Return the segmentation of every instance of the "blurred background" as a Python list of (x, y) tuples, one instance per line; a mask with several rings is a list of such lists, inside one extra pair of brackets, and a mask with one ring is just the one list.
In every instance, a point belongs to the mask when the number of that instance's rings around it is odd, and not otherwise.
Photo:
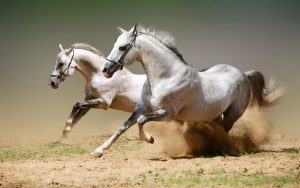
[[(276, 106), (266, 111), (268, 118), (275, 127), (276, 132), (294, 136), (300, 136), (299, 115), (300, 97), (300, 10), (300, 1), (254, 0), (243, 1), (237, 0), (181, 0), (154, 0), (150, 1), (132, 0), (120, 1), (116, 0), (104, 1), (54, 0), (50, 1), (28, 0), (24, 1), (8, 0), (2, 0), (0, 8), (0, 58), (0, 89), (1, 93), (0, 104), (0, 138), (17, 139), (27, 138), (40, 139), (55, 139), (59, 137), (73, 105), (84, 98), (84, 80), (78, 72), (65, 81), (57, 91), (48, 87), (48, 80), (54, 66), (60, 43), (66, 48), (77, 42), (84, 42), (90, 44), (108, 56), (118, 35), (117, 25), (129, 30), (136, 22), (146, 26), (169, 32), (176, 38), (176, 43), (178, 48), (188, 62), (198, 69), (209, 67), (221, 63), (231, 64), (244, 71), (255, 69), (263, 72), (268, 81), (272, 77), (276, 79), (279, 85), (287, 86), (288, 92), (282, 101)], [(110, 133), (125, 120), (130, 114), (113, 110), (92, 110), (78, 123), (70, 137), (85, 136), (92, 134)], [(136, 73), (143, 73), (142, 67), (137, 62), (128, 68)]]

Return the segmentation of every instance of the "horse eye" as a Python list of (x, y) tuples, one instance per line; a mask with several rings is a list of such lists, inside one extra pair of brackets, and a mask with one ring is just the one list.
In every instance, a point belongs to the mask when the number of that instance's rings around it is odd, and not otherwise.
[(65, 64), (63, 62), (58, 62), (58, 67), (61, 67)]
[(128, 44), (120, 47), (119, 46), (119, 50), (122, 51), (126, 51), (128, 47)]

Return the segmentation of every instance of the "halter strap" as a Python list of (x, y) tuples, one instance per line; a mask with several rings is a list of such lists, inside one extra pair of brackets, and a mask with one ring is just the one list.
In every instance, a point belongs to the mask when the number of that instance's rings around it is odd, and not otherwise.
[(111, 62), (114, 63), (121, 71), (123, 68), (123, 62), (125, 58), (125, 57), (130, 50), (134, 45), (138, 34), (138, 32), (134, 32), (133, 35), (134, 38), (133, 39), (129, 44), (128, 48), (126, 50), (119, 59), (120, 60), (116, 61), (106, 58), (106, 60)]
[(71, 63), (72, 63), (74, 57), (74, 53), (75, 53), (73, 48), (72, 52), (73, 52), (70, 62), (69, 62), (67, 67), (57, 75), (53, 75), (52, 73), (51, 77), (55, 77), (59, 79), (60, 81), (64, 81), (65, 79), (64, 75), (67, 70), (69, 74), (69, 69), (71, 68), (69, 67), (74, 68), (76, 67), (71, 67)]

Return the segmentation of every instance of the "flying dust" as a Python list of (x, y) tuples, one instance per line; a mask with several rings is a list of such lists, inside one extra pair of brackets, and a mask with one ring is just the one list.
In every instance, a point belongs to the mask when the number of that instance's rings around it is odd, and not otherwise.
[(182, 125), (174, 122), (166, 123), (151, 123), (148, 128), (148, 130), (153, 136), (155, 140), (154, 144), (147, 147), (149, 150), (166, 154), (172, 157), (202, 154), (210, 154), (223, 153), (235, 155), (245, 152), (252, 152), (257, 150), (260, 145), (269, 141), (272, 131), (270, 123), (265, 117), (262, 111), (257, 107), (248, 107), (244, 114), (234, 125), (228, 135), (220, 125), (201, 124), (192, 126), (185, 124)]

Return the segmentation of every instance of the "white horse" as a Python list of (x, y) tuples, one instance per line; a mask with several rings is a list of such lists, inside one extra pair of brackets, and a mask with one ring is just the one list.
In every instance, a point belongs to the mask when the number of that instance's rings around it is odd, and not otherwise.
[[(131, 72), (125, 68), (114, 75), (113, 79), (107, 79), (100, 70), (105, 60), (102, 53), (95, 48), (87, 44), (81, 43), (77, 43), (72, 45), (70, 49), (64, 49), (60, 44), (59, 46), (61, 51), (58, 53), (54, 69), (50, 78), (49, 84), (53, 89), (57, 89), (60, 83), (65, 80), (65, 78), (72, 75), (76, 70), (86, 79), (85, 91), (86, 95), (84, 101), (78, 102), (73, 106), (73, 109), (66, 122), (61, 137), (57, 143), (64, 143), (67, 137), (77, 122), (92, 108), (98, 108), (106, 110), (110, 108), (127, 112), (133, 112), (137, 102), (141, 100), (141, 94), (143, 85), (146, 80), (146, 75), (144, 74), (138, 75)], [(148, 133), (145, 134), (141, 126), (139, 132), (141, 138), (144, 139), (144, 135), (150, 137)], [(137, 113), (130, 118), (136, 120), (141, 113)], [(154, 139), (147, 142), (153, 143)], [(139, 105), (136, 110), (140, 109)]]
[(141, 93), (143, 84), (147, 76), (134, 74), (125, 68), (117, 73), (112, 79), (108, 79), (102, 74), (101, 67), (105, 60), (102, 53), (90, 45), (82, 43), (77, 43), (72, 45), (70, 49), (63, 50), (63, 46), (59, 45), (61, 51), (57, 56), (55, 67), (50, 78), (49, 84), (52, 88), (57, 89), (60, 83), (68, 76), (72, 75), (77, 69), (86, 80), (85, 93), (86, 93), (85, 100), (75, 104), (71, 113), (65, 124), (63, 132), (59, 142), (63, 143), (74, 126), (91, 108), (100, 108), (106, 110), (109, 108), (129, 112), (133, 112), (136, 105), (137, 101), (141, 100)]
[[(147, 76), (147, 80), (144, 85), (142, 93), (142, 101), (138, 103), (136, 110), (131, 117), (138, 117), (138, 119), (131, 118), (114, 134), (101, 146), (95, 150), (93, 154), (98, 157), (103, 155), (104, 150), (111, 146), (114, 141), (131, 126), (137, 121), (141, 129), (146, 122), (151, 121), (167, 121), (174, 120), (186, 122), (190, 124), (207, 123), (220, 124), (228, 132), (239, 118), (243, 114), (249, 103), (251, 96), (253, 96), (251, 104), (256, 104), (260, 106), (270, 106), (277, 100), (271, 100), (274, 95), (272, 84), (265, 88), (265, 83), (263, 75), (257, 71), (252, 71), (244, 73), (232, 66), (223, 64), (215, 66), (205, 71), (201, 72), (196, 71), (192, 66), (185, 62), (182, 56), (175, 47), (173, 38), (165, 34), (159, 34), (149, 30), (142, 28), (137, 29), (137, 24), (129, 31), (119, 28), (121, 34), (115, 43), (111, 52), (102, 68), (104, 75), (109, 78), (113, 76), (116, 71), (123, 68), (123, 65), (127, 65), (137, 61), (141, 62)], [(153, 142), (153, 138), (149, 135), (141, 135), (146, 142)]]

